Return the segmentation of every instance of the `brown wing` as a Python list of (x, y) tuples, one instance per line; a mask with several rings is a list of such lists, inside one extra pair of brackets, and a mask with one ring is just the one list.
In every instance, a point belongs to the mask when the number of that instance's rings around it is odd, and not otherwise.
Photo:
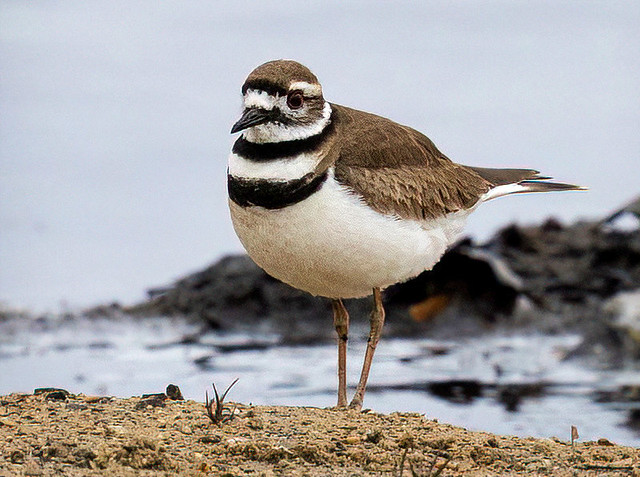
[(455, 163), (442, 154), (426, 136), (410, 128), (381, 117), (337, 105), (332, 105), (341, 134), (335, 143), (340, 145), (335, 166), (335, 179), (356, 192), (372, 208), (382, 213), (412, 219), (436, 218), (452, 212), (471, 207), (494, 185), (472, 169)]

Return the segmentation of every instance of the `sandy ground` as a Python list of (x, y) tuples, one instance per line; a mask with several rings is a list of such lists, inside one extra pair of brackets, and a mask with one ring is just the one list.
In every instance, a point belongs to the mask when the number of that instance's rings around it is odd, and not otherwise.
[(220, 424), (211, 422), (202, 403), (168, 399), (164, 396), (117, 398), (74, 395), (49, 390), (36, 394), (13, 394), (0, 397), (0, 476), (27, 475), (112, 475), (116, 476), (145, 475), (236, 476), (240, 475), (343, 476), (379, 475), (390, 476), (467, 475), (475, 476), (528, 474), (541, 475), (640, 475), (640, 450), (616, 445), (604, 439), (597, 442), (576, 442), (575, 446), (557, 439), (518, 438), (471, 431), (438, 422), (418, 414), (383, 414), (312, 408), (252, 406), (229, 403), (225, 415), (235, 408), (233, 418)]

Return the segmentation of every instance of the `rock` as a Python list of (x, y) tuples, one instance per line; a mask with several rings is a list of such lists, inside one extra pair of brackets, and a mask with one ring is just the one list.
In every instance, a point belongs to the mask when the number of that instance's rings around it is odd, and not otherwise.
[(166, 388), (165, 394), (166, 394), (169, 399), (174, 400), (184, 400), (184, 398), (179, 387), (178, 386), (173, 384), (169, 384)]
[(71, 394), (67, 390), (58, 388), (37, 388), (33, 391), (35, 395), (44, 394), (47, 400), (66, 400)]

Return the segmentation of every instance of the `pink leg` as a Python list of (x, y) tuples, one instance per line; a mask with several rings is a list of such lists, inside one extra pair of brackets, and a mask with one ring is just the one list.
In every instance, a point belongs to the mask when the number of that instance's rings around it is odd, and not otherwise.
[(376, 347), (379, 341), (384, 323), (385, 315), (384, 307), (382, 303), (381, 292), (379, 288), (373, 288), (374, 305), (371, 313), (370, 322), (370, 332), (360, 379), (353, 398), (348, 408), (359, 410), (362, 408), (363, 400), (366, 388), (369, 373)]
[(340, 299), (334, 299), (332, 304), (334, 319), (334, 324), (338, 338), (338, 397), (337, 408), (346, 408), (347, 404), (347, 400), (346, 363), (347, 345), (349, 325), (349, 315), (343, 303)]

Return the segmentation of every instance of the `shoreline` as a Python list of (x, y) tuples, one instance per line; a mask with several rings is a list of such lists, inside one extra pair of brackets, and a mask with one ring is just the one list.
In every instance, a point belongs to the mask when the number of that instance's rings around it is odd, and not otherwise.
[(235, 409), (232, 418), (217, 425), (208, 418), (203, 402), (173, 400), (162, 394), (125, 398), (101, 397), (69, 394), (62, 390), (49, 389), (36, 394), (12, 394), (0, 397), (0, 475), (245, 475), (413, 475), (433, 475), (442, 467), (442, 475), (499, 475), (519, 473), (547, 475), (640, 475), (640, 449), (616, 445), (603, 437), (595, 442), (566, 442), (559, 439), (520, 438), (466, 430), (414, 413), (385, 414), (304, 407), (259, 406), (231, 403), (225, 405), (225, 416)]

